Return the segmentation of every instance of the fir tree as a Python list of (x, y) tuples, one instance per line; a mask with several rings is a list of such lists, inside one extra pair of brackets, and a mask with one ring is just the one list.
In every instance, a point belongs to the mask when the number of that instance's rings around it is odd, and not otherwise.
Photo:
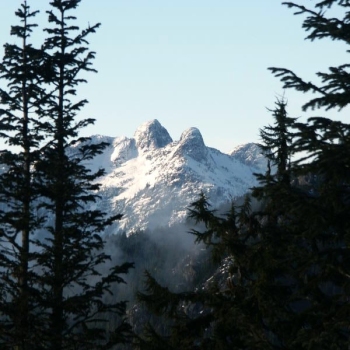
[(94, 33), (100, 24), (93, 25), (82, 31), (72, 23), (76, 18), (70, 13), (78, 7), (80, 1), (76, 0), (67, 1), (55, 0), (50, 3), (51, 9), (48, 13), (48, 20), (51, 26), (45, 30), (48, 35), (43, 46), (47, 56), (46, 64), (49, 68), (47, 97), (39, 112), (41, 119), (46, 121), (45, 126), (46, 145), (42, 149), (41, 159), (36, 168), (42, 184), (41, 193), (45, 200), (42, 204), (49, 219), (44, 225), (49, 237), (36, 243), (43, 248), (37, 259), (43, 271), (41, 281), (44, 286), (42, 302), (47, 306), (48, 327), (47, 332), (47, 344), (51, 349), (92, 348), (110, 348), (117, 343), (127, 341), (130, 334), (130, 328), (122, 319), (115, 332), (107, 332), (106, 325), (110, 312), (123, 316), (125, 312), (125, 302), (115, 302), (107, 303), (104, 299), (107, 293), (111, 293), (111, 284), (124, 282), (119, 274), (126, 273), (132, 264), (112, 267), (107, 276), (102, 276), (101, 270), (110, 258), (103, 251), (104, 243), (99, 234), (110, 224), (122, 216), (108, 217), (98, 209), (88, 209), (97, 197), (96, 192), (99, 188), (96, 179), (105, 173), (103, 168), (94, 173), (88, 170), (86, 163), (99, 153), (108, 145), (104, 143), (94, 144), (87, 138), (78, 137), (78, 133), (82, 127), (93, 123), (94, 119), (76, 120), (76, 115), (88, 101), (84, 100), (73, 101), (77, 86), (86, 81), (80, 77), (82, 73), (96, 71), (90, 66), (95, 54), (86, 47), (89, 34)]
[(260, 130), (260, 137), (262, 142), (259, 146), (265, 156), (269, 162), (268, 170), (271, 174), (270, 166), (272, 165), (276, 167), (277, 180), (282, 184), (289, 186), (291, 181), (290, 175), (290, 167), (293, 136), (291, 129), (296, 120), (295, 118), (288, 117), (286, 109), (287, 105), (286, 101), (283, 99), (277, 99), (275, 109), (270, 111), (275, 121), (273, 126), (269, 125)]
[[(51, 9), (48, 13), (48, 20), (51, 26), (46, 29), (47, 37), (40, 50), (35, 50), (25, 42), (32, 27), (25, 22), (23, 27), (12, 30), (24, 40), (23, 49), (8, 46), (2, 66), (3, 77), (10, 81), (10, 92), (1, 91), (2, 103), (8, 103), (9, 109), (1, 109), (3, 137), (12, 145), (22, 146), (23, 151), (17, 154), (4, 151), (2, 155), (3, 172), (0, 192), (3, 201), (7, 201), (1, 214), (1, 237), (5, 247), (1, 256), (2, 310), (2, 347), (21, 349), (108, 349), (130, 340), (131, 328), (125, 321), (126, 301), (115, 301), (112, 291), (113, 285), (125, 282), (119, 275), (127, 272), (134, 264), (128, 263), (111, 267), (106, 271), (110, 257), (103, 252), (104, 242), (100, 235), (108, 225), (121, 217), (121, 215), (110, 217), (98, 209), (92, 209), (100, 185), (95, 181), (104, 173), (103, 169), (93, 172), (89, 171), (86, 164), (96, 155), (101, 153), (107, 145), (103, 143), (93, 144), (89, 138), (78, 137), (81, 128), (93, 123), (93, 119), (77, 120), (77, 114), (88, 101), (75, 99), (77, 85), (85, 81), (80, 74), (96, 71), (90, 66), (95, 54), (86, 48), (88, 35), (96, 31), (98, 24), (81, 31), (72, 23), (76, 18), (70, 13), (77, 8), (80, 1), (56, 0), (50, 2)], [(22, 12), (17, 13), (24, 21), (35, 14), (24, 3)], [(109, 329), (108, 324), (110, 314), (119, 315), (119, 322), (115, 329)], [(20, 232), (23, 236), (18, 244)]]
[(7, 88), (0, 89), (1, 106), (0, 115), (1, 137), (9, 148), (0, 152), (1, 173), (0, 178), (0, 194), (1, 208), (0, 212), (1, 268), (0, 276), (2, 293), (1, 306), (1, 323), (0, 342), (2, 348), (31, 349), (34, 345), (37, 331), (40, 326), (35, 318), (33, 310), (36, 306), (35, 297), (36, 291), (33, 285), (35, 274), (31, 266), (32, 260), (30, 245), (30, 234), (40, 226), (40, 217), (36, 216), (35, 203), (38, 193), (31, 169), (38, 158), (39, 144), (43, 137), (40, 132), (40, 123), (32, 117), (40, 97), (43, 93), (41, 82), (40, 66), (43, 60), (42, 51), (33, 47), (29, 42), (31, 32), (37, 25), (29, 22), (38, 12), (32, 12), (25, 0), (16, 13), (22, 24), (11, 27), (11, 34), (23, 41), (21, 46), (6, 44), (4, 57), (0, 67), (0, 76), (2, 80), (7, 82)]
[[(349, 293), (349, 218), (347, 214), (349, 210), (349, 135), (350, 125), (321, 116), (309, 118), (307, 123), (298, 123), (295, 147), (295, 152), (303, 152), (303, 157), (295, 162), (294, 169), (300, 175), (310, 174), (317, 179), (303, 196), (299, 196), (294, 203), (294, 214), (302, 234), (302, 241), (299, 245), (299, 252), (295, 256), (299, 275), (303, 277), (303, 285), (299, 291), (300, 299), (308, 300), (299, 316), (305, 324), (295, 335), (294, 345), (300, 348), (317, 349), (342, 349), (348, 346), (350, 336), (348, 328), (350, 313), (347, 301)], [(307, 82), (288, 69), (275, 67), (270, 70), (283, 81), (285, 88), (292, 88), (305, 93), (313, 92), (317, 96), (310, 99), (303, 107), (304, 111), (319, 109), (329, 111), (335, 109), (341, 110), (350, 103), (349, 92), (349, 64), (344, 64), (337, 67), (330, 67), (328, 71), (315, 73), (321, 79), (320, 83)], [(316, 2), (313, 9), (291, 2), (284, 2), (288, 7), (295, 9), (297, 15), (307, 15), (302, 27), (308, 32), (307, 39), (312, 40), (327, 38), (349, 44), (348, 27), (350, 2), (330, 0)], [(336, 9), (339, 17), (328, 16), (327, 9)]]

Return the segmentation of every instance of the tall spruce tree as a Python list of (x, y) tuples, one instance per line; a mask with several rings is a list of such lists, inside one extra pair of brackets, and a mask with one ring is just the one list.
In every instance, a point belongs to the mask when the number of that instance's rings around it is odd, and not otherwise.
[(86, 164), (107, 147), (106, 143), (92, 143), (90, 139), (77, 136), (81, 128), (93, 123), (94, 119), (77, 120), (77, 114), (88, 101), (75, 99), (77, 85), (86, 81), (81, 75), (87, 72), (96, 72), (90, 65), (96, 54), (87, 48), (87, 37), (96, 31), (100, 24), (93, 25), (82, 31), (73, 23), (77, 18), (70, 13), (79, 6), (80, 0), (55, 0), (50, 2), (51, 10), (47, 12), (50, 27), (45, 29), (48, 35), (44, 43), (43, 48), (47, 54), (48, 80), (47, 97), (38, 114), (45, 123), (46, 144), (42, 149), (41, 160), (37, 164), (36, 170), (41, 182), (41, 194), (44, 199), (43, 206), (48, 217), (45, 227), (48, 237), (35, 243), (43, 249), (38, 256), (38, 262), (42, 270), (42, 303), (47, 306), (46, 313), (48, 320), (47, 339), (43, 338), (45, 347), (57, 350), (78, 348), (83, 349), (108, 349), (120, 342), (126, 342), (130, 334), (130, 328), (122, 318), (116, 330), (108, 331), (106, 325), (111, 312), (123, 316), (125, 312), (125, 302), (113, 300), (110, 304), (104, 300), (107, 293), (111, 293), (111, 284), (123, 282), (119, 274), (126, 273), (132, 264), (112, 267), (106, 276), (102, 270), (110, 257), (103, 252), (104, 243), (99, 234), (110, 224), (122, 216), (107, 217), (101, 210), (91, 208), (97, 197), (96, 191), (101, 187), (95, 180), (105, 173), (103, 169), (91, 173)]
[[(24, 22), (23, 27), (13, 27), (13, 33), (23, 39), (23, 48), (7, 45), (4, 61), (1, 66), (2, 78), (9, 80), (9, 92), (1, 89), (1, 101), (9, 107), (1, 109), (1, 123), (2, 135), (10, 145), (21, 146), (20, 153), (2, 151), (1, 199), (3, 203), (0, 217), (2, 250), (1, 259), (1, 348), (14, 349), (109, 349), (120, 343), (128, 342), (132, 329), (124, 320), (126, 301), (116, 301), (112, 293), (115, 284), (124, 282), (120, 275), (127, 272), (132, 263), (107, 268), (110, 257), (103, 252), (104, 243), (99, 234), (115, 220), (120, 219), (120, 215), (109, 217), (101, 211), (93, 208), (99, 186), (95, 180), (104, 173), (103, 168), (93, 173), (87, 167), (87, 163), (96, 155), (102, 152), (107, 145), (103, 143), (94, 144), (89, 138), (78, 137), (81, 128), (93, 123), (93, 119), (77, 120), (77, 114), (88, 101), (75, 99), (77, 85), (86, 81), (80, 75), (95, 70), (90, 66), (95, 54), (86, 48), (88, 35), (96, 31), (98, 24), (81, 31), (72, 23), (77, 19), (70, 13), (77, 8), (80, 1), (58, 0), (49, 2), (48, 20), (51, 27), (46, 29), (47, 37), (40, 50), (34, 50), (26, 41), (33, 25), (27, 24), (27, 18), (34, 16), (25, 2), (17, 14)], [(108, 324), (110, 314), (119, 316), (120, 321), (113, 330)]]
[(0, 78), (7, 87), (0, 89), (0, 118), (1, 137), (8, 148), (1, 151), (0, 156), (1, 171), (0, 178), (0, 242), (1, 246), (0, 267), (1, 301), (0, 343), (2, 348), (31, 349), (34, 345), (37, 332), (40, 325), (35, 318), (35, 312), (36, 304), (34, 296), (37, 294), (33, 285), (35, 274), (32, 268), (32, 258), (30, 246), (30, 236), (40, 225), (40, 219), (36, 213), (35, 203), (38, 193), (32, 173), (32, 167), (38, 159), (39, 144), (43, 137), (40, 131), (40, 123), (32, 117), (42, 93), (40, 67), (43, 61), (42, 51), (33, 47), (29, 42), (31, 32), (37, 25), (30, 22), (38, 11), (31, 12), (25, 0), (15, 14), (22, 24), (11, 27), (11, 34), (22, 40), (22, 45), (10, 44), (5, 44), (5, 54), (0, 65)]
[(271, 175), (271, 164), (276, 167), (277, 180), (282, 184), (289, 186), (291, 181), (290, 175), (290, 166), (292, 149), (291, 147), (293, 140), (293, 136), (291, 129), (296, 120), (296, 119), (288, 116), (286, 108), (288, 103), (283, 99), (277, 99), (274, 110), (269, 110), (272, 114), (275, 122), (273, 126), (269, 125), (260, 130), (260, 137), (262, 142), (259, 146), (265, 156), (269, 162), (268, 170)]
[[(299, 274), (304, 282), (298, 292), (301, 299), (308, 301), (299, 315), (304, 324), (295, 335), (294, 345), (299, 348), (318, 349), (343, 349), (349, 346), (350, 336), (348, 325), (350, 320), (350, 311), (348, 301), (350, 283), (349, 238), (350, 221), (348, 215), (349, 209), (349, 137), (350, 125), (336, 120), (337, 115), (333, 113), (332, 119), (320, 116), (309, 118), (307, 123), (298, 123), (295, 145), (295, 152), (303, 152), (303, 157), (295, 162), (294, 167), (297, 174), (304, 175), (310, 174), (315, 180), (309, 191), (294, 202), (294, 215), (302, 235), (298, 253), (295, 257)], [(304, 111), (320, 109), (329, 113), (335, 109), (341, 110), (350, 103), (349, 92), (349, 64), (344, 64), (337, 67), (330, 67), (327, 72), (317, 72), (316, 75), (321, 79), (319, 83), (307, 82), (288, 69), (275, 67), (270, 70), (283, 81), (285, 88), (292, 88), (305, 93), (311, 92), (317, 95), (303, 106)], [(314, 6), (308, 8), (303, 5), (291, 2), (283, 3), (288, 7), (296, 10), (295, 15), (307, 15), (302, 26), (309, 33), (306, 38), (312, 41), (326, 38), (349, 44), (349, 36), (350, 2), (329, 0), (315, 2)], [(328, 15), (328, 9), (334, 9), (339, 16)]]

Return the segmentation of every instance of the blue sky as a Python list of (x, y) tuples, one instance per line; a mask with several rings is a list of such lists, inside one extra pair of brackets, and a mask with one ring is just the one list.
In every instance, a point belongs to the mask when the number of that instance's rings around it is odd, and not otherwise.
[[(75, 13), (82, 30), (87, 24), (102, 23), (98, 32), (90, 37), (90, 48), (97, 52), (94, 66), (99, 73), (87, 76), (88, 84), (82, 85), (78, 90), (80, 98), (87, 98), (90, 102), (81, 113), (81, 117), (96, 117), (96, 125), (83, 131), (85, 135), (97, 134), (131, 137), (140, 124), (151, 119), (158, 119), (176, 141), (184, 130), (193, 126), (199, 128), (207, 145), (225, 152), (233, 148), (237, 144), (259, 140), (259, 129), (273, 121), (266, 108), (273, 108), (276, 96), (283, 95), (282, 85), (266, 68), (273, 66), (289, 68), (307, 80), (316, 80), (314, 72), (326, 70), (329, 66), (345, 63), (347, 58), (344, 45), (324, 40), (312, 43), (304, 40), (305, 32), (301, 29), (302, 16), (293, 16), (293, 11), (282, 5), (280, 0), (261, 1), (203, 0), (83, 0)], [(17, 23), (14, 13), (21, 3), (20, 0), (2, 0), (0, 6), (0, 20), (1, 44), (15, 40), (9, 36), (10, 26)], [(294, 91), (285, 91), (289, 105), (288, 109), (291, 116), (303, 118), (320, 113), (302, 113), (300, 107), (308, 98)], [(39, 42), (43, 38), (40, 28), (47, 25), (45, 12), (49, 0), (29, 0), (30, 9), (42, 11), (37, 18), (40, 27), (32, 36)], [(337, 112), (333, 111), (329, 116), (337, 118)]]

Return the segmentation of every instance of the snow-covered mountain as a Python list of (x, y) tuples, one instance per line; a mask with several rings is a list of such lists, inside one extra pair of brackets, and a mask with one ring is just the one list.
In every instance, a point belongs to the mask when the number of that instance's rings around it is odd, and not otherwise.
[(239, 145), (234, 148), (229, 154), (236, 159), (249, 166), (257, 169), (264, 172), (267, 166), (267, 161), (266, 157), (262, 154), (260, 149), (256, 143), (246, 143), (248, 144)]
[(156, 120), (152, 120), (141, 125), (136, 131), (133, 138), (120, 137), (92, 136), (92, 142), (107, 141), (111, 145), (89, 165), (93, 170), (102, 167), (106, 170), (106, 175), (98, 180), (102, 184), (100, 192), (101, 198), (96, 204), (99, 208), (114, 214), (121, 213), (125, 216), (112, 228), (112, 232), (124, 230), (130, 233), (140, 229), (168, 226), (185, 221), (187, 213), (187, 208), (198, 196), (201, 191), (207, 194), (214, 208), (218, 207), (247, 192), (256, 182), (253, 173), (262, 171), (266, 163), (260, 154), (256, 144), (248, 144), (238, 147), (229, 154), (225, 154), (215, 149), (206, 146), (200, 132), (197, 128), (190, 128), (182, 133), (180, 140), (174, 142), (166, 129)]

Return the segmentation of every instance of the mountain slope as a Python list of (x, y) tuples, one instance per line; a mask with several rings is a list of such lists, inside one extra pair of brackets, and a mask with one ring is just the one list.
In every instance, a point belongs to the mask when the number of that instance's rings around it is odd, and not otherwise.
[[(96, 205), (107, 212), (124, 214), (123, 219), (107, 232), (114, 233), (121, 229), (131, 233), (141, 229), (163, 226), (170, 226), (176, 223), (185, 221), (189, 204), (197, 198), (201, 190), (208, 195), (214, 208), (228, 202), (232, 199), (245, 193), (256, 183), (253, 173), (261, 171), (262, 163), (257, 152), (257, 145), (251, 144), (244, 149), (240, 148), (228, 155), (206, 146), (200, 132), (197, 128), (191, 128), (183, 132), (179, 141), (173, 141), (165, 128), (156, 120), (152, 120), (141, 125), (136, 131), (133, 138), (121, 137), (113, 138), (101, 136), (92, 136), (92, 142), (103, 141), (110, 142), (110, 146), (89, 165), (93, 170), (99, 167), (105, 168), (107, 174), (98, 181), (102, 184), (100, 192), (101, 199)], [(251, 159), (245, 158), (244, 153), (255, 154)]]

